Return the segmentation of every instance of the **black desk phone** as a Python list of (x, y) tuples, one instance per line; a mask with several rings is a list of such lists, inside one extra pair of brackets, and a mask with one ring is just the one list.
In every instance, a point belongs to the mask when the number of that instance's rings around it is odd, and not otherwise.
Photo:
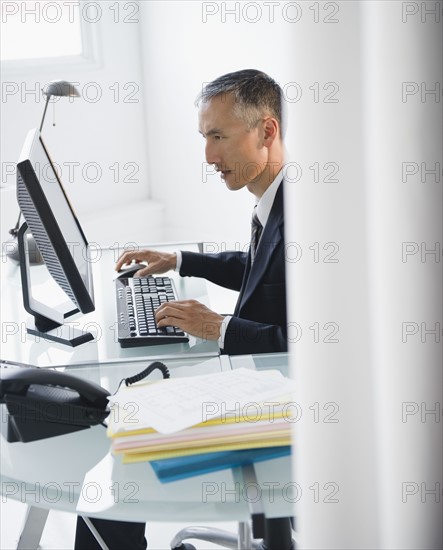
[(111, 395), (101, 386), (66, 373), (7, 361), (0, 360), (0, 402), (7, 407), (7, 422), (1, 421), (3, 433), (7, 440), (11, 442), (19, 441), (28, 442), (82, 430), (103, 422), (109, 413), (107, 396)]

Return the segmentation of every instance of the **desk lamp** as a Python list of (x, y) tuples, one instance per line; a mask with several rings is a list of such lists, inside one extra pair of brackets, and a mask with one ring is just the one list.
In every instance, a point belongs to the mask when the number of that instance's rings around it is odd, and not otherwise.
[[(40, 127), (40, 133), (42, 130), (48, 105), (51, 97), (54, 96), (58, 96), (79, 97), (80, 94), (73, 84), (63, 80), (49, 82), (46, 88), (42, 89), (43, 94), (46, 96), (46, 101)], [(13, 238), (8, 243), (14, 245), (5, 253), (8, 257), (17, 262), (21, 261), (20, 260), (17, 238), (20, 225), (21, 216), (21, 212), (20, 210), (16, 225), (9, 232)], [(43, 259), (33, 238), (32, 235), (28, 235), (29, 260), (30, 264), (39, 264), (43, 263)]]

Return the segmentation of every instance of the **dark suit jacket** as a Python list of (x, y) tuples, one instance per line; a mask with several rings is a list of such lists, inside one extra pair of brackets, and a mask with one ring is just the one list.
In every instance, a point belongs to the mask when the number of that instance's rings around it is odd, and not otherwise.
[(201, 254), (182, 251), (182, 263), (179, 275), (203, 277), (221, 286), (240, 292), (234, 313), (226, 332), (223, 353), (232, 354), (243, 354), (287, 351), (287, 329), (285, 275), (284, 215), (283, 210), (283, 181), (279, 187), (267, 222), (262, 234), (252, 269), (250, 253), (234, 252), (225, 252), (217, 254)]

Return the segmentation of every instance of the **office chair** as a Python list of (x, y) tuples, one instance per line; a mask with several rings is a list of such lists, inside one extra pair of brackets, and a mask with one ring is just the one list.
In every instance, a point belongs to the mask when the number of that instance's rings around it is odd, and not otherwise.
[(296, 550), (295, 540), (292, 537), (292, 529), (291, 518), (274, 518), (264, 520), (264, 536), (262, 540), (253, 539), (250, 524), (245, 522), (240, 522), (239, 525), (238, 535), (221, 529), (202, 527), (190, 527), (183, 529), (177, 533), (171, 542), (171, 550), (197, 550), (193, 544), (182, 542), (187, 539), (195, 539), (213, 543), (232, 550)]
[[(183, 542), (187, 539), (195, 539), (213, 543), (232, 550), (296, 550), (295, 540), (291, 537), (294, 525), (292, 517), (267, 519), (264, 515), (263, 503), (256, 501), (248, 501), (251, 518), (251, 522), (239, 522), (238, 535), (220, 529), (195, 526), (184, 528), (175, 535), (170, 544), (172, 550), (197, 550), (192, 544)], [(252, 483), (257, 484), (257, 480), (253, 464), (241, 466), (244, 484)]]

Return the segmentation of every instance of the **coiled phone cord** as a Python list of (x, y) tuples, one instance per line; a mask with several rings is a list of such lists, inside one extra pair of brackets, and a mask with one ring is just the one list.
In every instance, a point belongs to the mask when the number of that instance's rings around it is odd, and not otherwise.
[(154, 370), (159, 369), (162, 373), (164, 379), (170, 378), (170, 374), (168, 369), (165, 364), (159, 361), (155, 361), (139, 373), (131, 377), (125, 378), (121, 380), (117, 389), (115, 393), (118, 391), (122, 383), (124, 382), (126, 386), (131, 385), (142, 380), (151, 374)]

